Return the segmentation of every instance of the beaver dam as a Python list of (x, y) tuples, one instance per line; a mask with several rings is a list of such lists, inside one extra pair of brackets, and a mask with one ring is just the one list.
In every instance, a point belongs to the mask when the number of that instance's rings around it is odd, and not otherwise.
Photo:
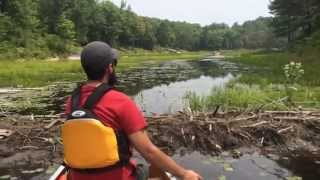
[[(200, 113), (185, 113), (181, 112), (175, 115), (163, 116), (147, 117), (149, 126), (148, 131), (154, 143), (168, 153), (172, 155), (183, 153), (188, 154), (196, 151), (204, 155), (209, 155), (213, 157), (229, 152), (233, 158), (240, 158), (244, 154), (255, 152), (259, 151), (267, 156), (274, 157), (274, 154), (285, 154), (294, 156), (305, 156), (305, 158), (311, 158), (318, 167), (310, 177), (320, 177), (320, 112), (303, 111), (299, 112), (269, 112), (249, 113), (228, 112), (230, 113), (212, 113), (208, 114)], [(0, 125), (1, 128), (0, 133), (0, 169), (1, 175), (9, 174), (14, 170), (16, 175), (25, 177), (46, 171), (48, 171), (48, 167), (62, 162), (62, 143), (59, 135), (61, 126), (64, 120), (56, 116), (35, 116), (37, 115), (30, 116), (10, 115), (2, 114)], [(26, 167), (33, 170), (26, 170)]]

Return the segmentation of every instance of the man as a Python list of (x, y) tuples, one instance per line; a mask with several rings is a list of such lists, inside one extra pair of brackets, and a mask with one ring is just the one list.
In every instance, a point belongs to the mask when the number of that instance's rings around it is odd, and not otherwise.
[[(147, 126), (145, 119), (135, 104), (129, 97), (122, 93), (112, 89), (103, 96), (93, 110), (94, 114), (104, 123), (116, 130), (125, 132), (131, 146), (137, 150), (147, 161), (163, 171), (166, 171), (183, 180), (195, 180), (202, 179), (198, 174), (191, 170), (187, 170), (180, 166), (151, 142), (145, 130)], [(81, 88), (81, 96), (80, 105), (83, 105), (88, 97), (101, 83), (106, 83), (113, 87), (116, 82), (116, 77), (115, 68), (117, 64), (117, 52), (111, 48), (108, 44), (101, 42), (92, 42), (83, 49), (81, 56), (81, 64), (87, 76), (88, 80)], [(97, 180), (101, 179), (120, 180), (133, 180), (138, 178), (139, 172), (136, 165), (131, 160), (129, 163), (123, 166), (106, 171), (100, 171), (96, 173), (86, 173), (80, 172), (71, 169), (69, 175), (70, 179), (75, 180), (88, 180), (93, 179)], [(70, 114), (71, 110), (71, 101), (69, 97), (66, 107), (66, 114)]]

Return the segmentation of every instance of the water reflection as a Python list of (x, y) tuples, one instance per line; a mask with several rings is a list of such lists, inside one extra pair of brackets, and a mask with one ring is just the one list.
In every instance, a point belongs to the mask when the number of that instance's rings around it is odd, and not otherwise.
[(280, 165), (284, 168), (289, 169), (295, 174), (302, 177), (303, 179), (304, 180), (318, 180), (320, 177), (320, 156), (316, 157), (308, 152), (301, 152), (301, 156), (295, 156), (281, 158), (277, 161), (279, 165)]
[[(193, 169), (200, 173), (205, 179), (218, 179), (223, 176), (229, 180), (279, 180), (286, 179), (293, 176), (299, 176), (306, 180), (317, 180), (320, 175), (315, 172), (319, 166), (305, 166), (313, 162), (310, 160), (304, 159), (304, 163), (300, 163), (298, 166), (300, 167), (300, 172), (296, 173), (292, 167), (288, 169), (284, 168), (282, 163), (269, 159), (264, 156), (258, 154), (254, 154), (250, 155), (248, 154), (243, 156), (239, 159), (234, 159), (227, 157), (213, 157), (202, 155), (197, 152), (192, 153), (181, 156), (179, 155), (172, 156), (176, 161), (181, 164), (187, 168)], [(285, 161), (292, 162), (296, 160), (289, 158)], [(228, 167), (229, 169), (225, 168)]]
[[(307, 158), (301, 157), (299, 161), (295, 158), (291, 157), (287, 158), (274, 155), (278, 159), (268, 158), (257, 153), (252, 153), (246, 154), (238, 159), (235, 159), (231, 157), (229, 152), (223, 152), (221, 156), (216, 156), (204, 155), (198, 152), (186, 153), (181, 149), (181, 153), (175, 154), (172, 158), (180, 164), (189, 169), (193, 169), (201, 174), (205, 180), (210, 180), (214, 179), (216, 180), (223, 179), (223, 177), (228, 180), (284, 180), (291, 179), (288, 177), (300, 177), (304, 180), (318, 180), (320, 176), (319, 176), (318, 172), (320, 168), (319, 164), (314, 163), (314, 158)], [(140, 163), (146, 163), (142, 157), (136, 153), (134, 153), (134, 159)]]
[(137, 102), (145, 113), (145, 114), (149, 115), (153, 113), (159, 114), (172, 113), (182, 110), (187, 106), (187, 102), (186, 102), (184, 97), (187, 92), (195, 92), (199, 95), (206, 95), (210, 93), (214, 87), (222, 87), (235, 77), (231, 74), (228, 75), (220, 77), (215, 77), (215, 78), (208, 76), (202, 76), (196, 79), (192, 79), (190, 80), (172, 83), (168, 85), (161, 85), (150, 89), (144, 90), (138, 93), (134, 98), (135, 102)]
[(241, 68), (236, 64), (224, 61), (212, 59), (205, 59), (198, 61), (174, 61), (162, 63), (155, 66), (150, 66), (146, 65), (145, 67), (133, 70), (119, 75), (120, 82), (118, 88), (121, 90), (134, 97), (134, 99), (140, 106), (147, 116), (153, 113), (160, 114), (173, 113), (186, 107), (186, 103), (183, 97), (184, 97), (186, 93), (191, 91), (201, 95), (206, 95), (215, 87), (222, 87), (235, 77), (233, 74), (237, 74)]
[[(202, 59), (204, 60), (190, 61), (172, 61), (160, 63), (147, 63), (138, 68), (129, 70), (118, 74), (119, 78), (119, 85), (116, 85), (118, 89), (135, 98), (135, 99), (146, 113), (169, 113), (181, 110), (184, 104), (182, 97), (189, 90), (198, 93), (208, 92), (214, 87), (226, 84), (230, 80), (239, 73), (246, 71), (246, 68), (230, 62), (213, 59)], [(52, 93), (47, 92), (47, 94), (36, 94), (32, 93), (28, 95), (21, 93), (11, 97), (6, 97), (0, 102), (19, 102), (20, 105), (26, 104), (29, 105), (23, 108), (18, 108), (14, 105), (8, 109), (12, 112), (17, 112), (21, 114), (53, 114), (63, 112), (64, 104), (67, 97), (73, 90), (76, 86), (76, 83), (69, 82), (71, 83), (61, 83), (53, 87)], [(37, 103), (37, 107), (33, 105)]]
[(238, 66), (232, 63), (218, 60), (210, 59), (212, 60), (207, 59), (199, 61), (174, 61), (161, 63), (156, 65), (152, 64), (147, 64), (143, 67), (132, 70), (119, 74), (119, 84), (118, 88), (128, 94), (133, 96), (137, 94), (143, 90), (152, 88), (156, 86), (167, 85), (174, 82), (179, 82), (193, 79), (197, 79), (202, 76), (206, 76), (214, 78), (219, 77), (224, 77), (230, 73), (234, 73), (238, 72), (239, 68)]

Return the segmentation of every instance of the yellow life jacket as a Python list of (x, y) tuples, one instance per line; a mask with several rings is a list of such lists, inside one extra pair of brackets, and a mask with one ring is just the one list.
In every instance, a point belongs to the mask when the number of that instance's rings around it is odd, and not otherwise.
[(129, 149), (128, 140), (125, 134), (119, 131), (115, 131), (114, 129), (103, 124), (93, 112), (92, 110), (102, 97), (112, 88), (106, 84), (102, 84), (94, 90), (94, 91), (88, 98), (83, 107), (79, 107), (80, 101), (80, 96), (81, 86), (76, 89), (73, 93), (71, 102), (72, 106), (72, 110), (62, 128), (62, 137), (64, 149), (64, 161), (66, 165), (73, 169), (80, 170), (110, 169), (126, 165), (129, 161), (130, 154)]

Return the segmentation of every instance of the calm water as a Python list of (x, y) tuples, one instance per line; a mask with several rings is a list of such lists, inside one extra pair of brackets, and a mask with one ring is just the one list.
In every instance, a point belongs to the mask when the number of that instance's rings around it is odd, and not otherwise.
[(189, 92), (195, 92), (201, 95), (205, 95), (210, 93), (214, 87), (222, 87), (228, 82), (235, 77), (231, 74), (227, 74), (229, 75), (214, 78), (209, 76), (202, 76), (198, 78), (179, 82), (171, 83), (168, 85), (161, 85), (150, 89), (144, 90), (140, 92), (134, 96), (134, 100), (139, 104), (144, 113), (148, 115), (151, 114), (158, 114), (173, 113), (181, 110), (189, 105), (185, 99), (185, 95)]
[(139, 69), (133, 71), (126, 74), (119, 74), (120, 84), (119, 89), (134, 97), (135, 102), (139, 105), (146, 115), (155, 114), (164, 114), (173, 113), (182, 110), (188, 106), (184, 96), (189, 92), (194, 92), (200, 95), (205, 95), (210, 93), (214, 87), (223, 87), (237, 75), (241, 69), (240, 67), (235, 65), (235, 64), (212, 59), (205, 59), (201, 61), (186, 62), (180, 61), (163, 63), (155, 67)]
[(320, 174), (320, 165), (315, 162), (315, 160), (309, 160), (309, 161), (304, 158), (298, 158), (278, 157), (274, 160), (270, 159), (258, 154), (245, 155), (237, 159), (226, 157), (213, 157), (202, 155), (198, 152), (194, 152), (194, 153), (187, 155), (182, 156), (178, 155), (172, 157), (188, 168), (194, 169), (201, 173), (205, 179), (217, 179), (222, 176), (225, 176), (227, 180), (277, 180), (286, 179), (289, 177), (295, 177), (293, 176), (301, 177), (305, 180), (319, 180)]
[[(119, 81), (117, 88), (129, 95), (136, 101), (146, 115), (155, 114), (166, 114), (175, 112), (186, 108), (187, 104), (184, 97), (189, 92), (194, 92), (200, 95), (206, 95), (216, 87), (223, 87), (230, 81), (247, 69), (232, 63), (219, 60), (209, 59), (205, 59), (200, 61), (171, 61), (158, 64), (152, 63), (145, 63), (142, 67), (118, 74)], [(12, 111), (27, 115), (34, 114), (46, 114), (59, 113), (63, 112), (66, 96), (71, 94), (76, 85), (72, 83), (59, 84), (61, 85), (51, 94), (39, 91), (35, 92), (31, 91), (25, 91), (15, 94), (11, 97), (4, 96), (0, 96), (0, 103), (9, 105), (13, 107)], [(22, 105), (25, 104), (30, 106), (15, 109), (15, 101)], [(37, 106), (30, 105), (35, 103)]]
[[(189, 169), (193, 169), (201, 174), (205, 180), (219, 180), (223, 178), (227, 180), (287, 180), (287, 178), (300, 177), (304, 180), (319, 180), (320, 174), (320, 167), (319, 160), (295, 157), (290, 157), (272, 155), (272, 158), (260, 155), (256, 153), (252, 154), (246, 154), (238, 159), (231, 158), (227, 152), (223, 153), (220, 157), (215, 157), (203, 155), (197, 152), (181, 155), (174, 155), (173, 158), (175, 160), (180, 164)], [(0, 170), (0, 179), (22, 179), (41, 180), (48, 179), (50, 176), (58, 166), (56, 163), (55, 165), (47, 168), (39, 167), (22, 167), (11, 170)], [(138, 163), (145, 163), (145, 161), (135, 153), (134, 158)], [(294, 180), (300, 180), (298, 179), (291, 179)]]

